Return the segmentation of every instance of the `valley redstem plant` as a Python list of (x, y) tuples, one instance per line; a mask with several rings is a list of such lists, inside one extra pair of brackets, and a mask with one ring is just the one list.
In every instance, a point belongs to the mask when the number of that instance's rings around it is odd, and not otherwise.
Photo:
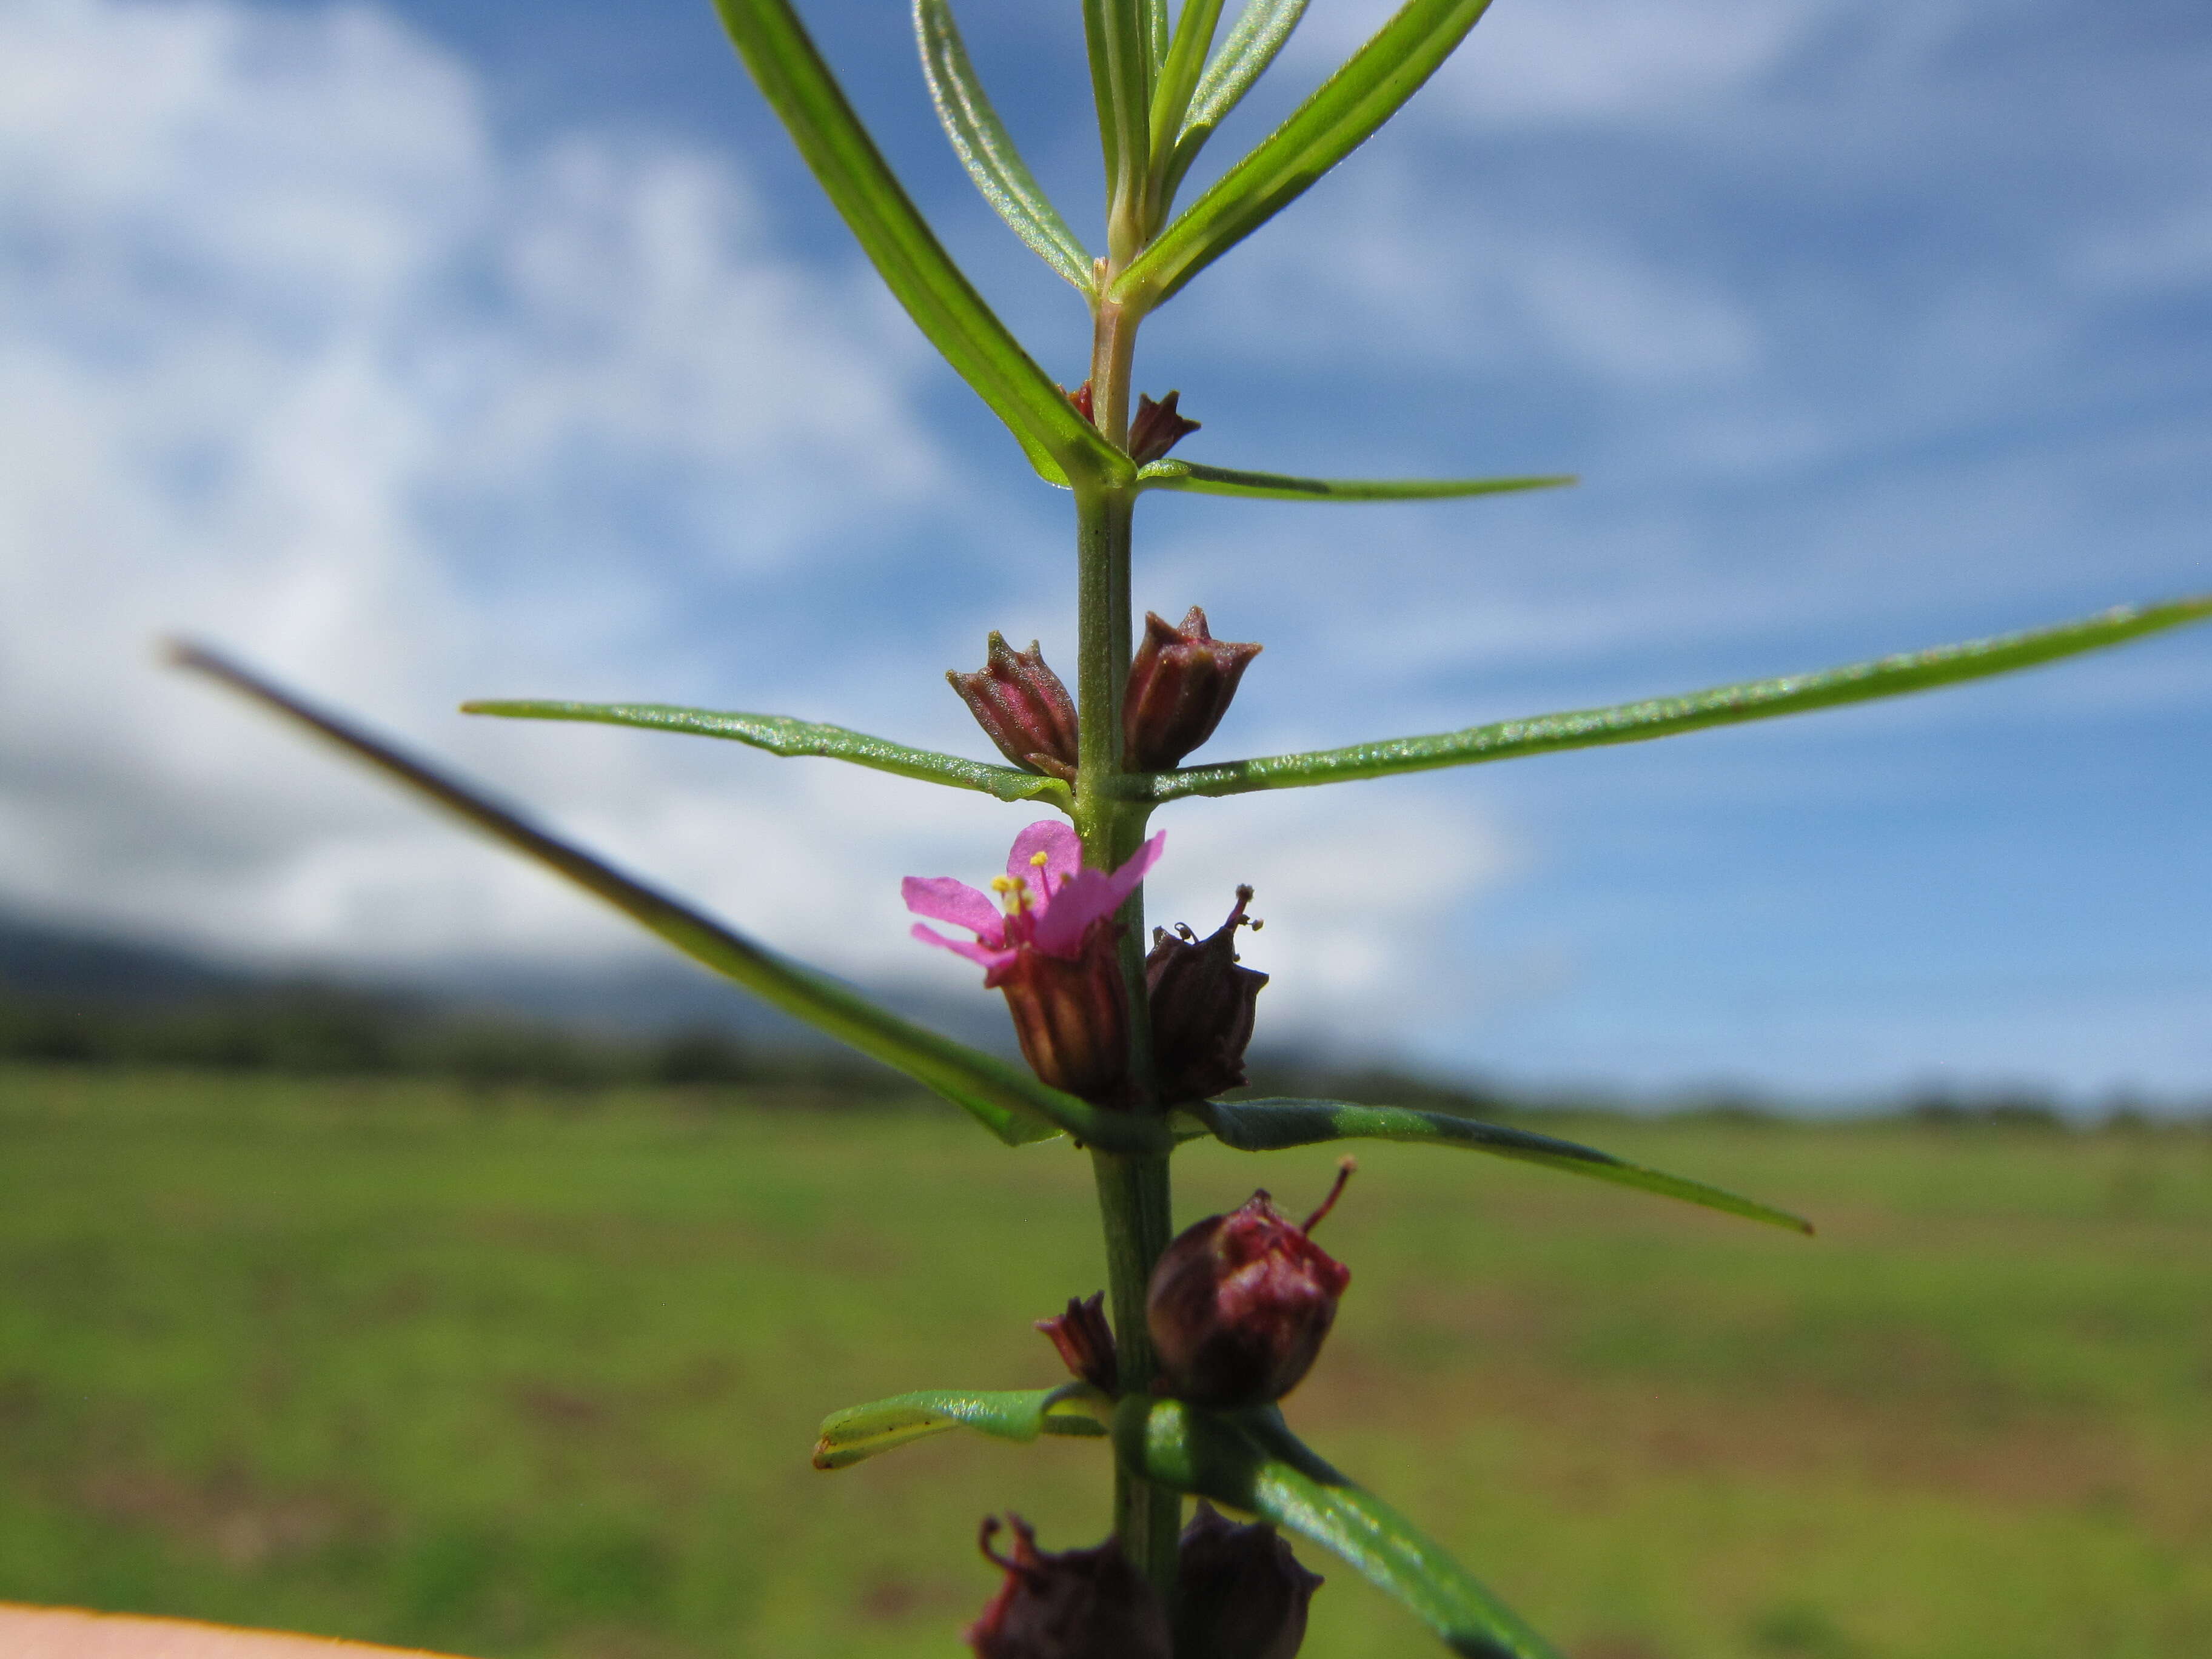
[(1079, 598), (1075, 696), (1042, 660), (991, 635), (985, 669), (951, 678), (1010, 766), (918, 750), (829, 724), (652, 704), (477, 702), (478, 714), (607, 722), (730, 738), (779, 754), (826, 757), (1064, 814), (1021, 831), (994, 899), (949, 878), (909, 880), (908, 906), (975, 937), (921, 936), (974, 959), (1007, 998), (1030, 1073), (925, 1029), (562, 842), (436, 771), (197, 646), (177, 657), (295, 718), (620, 908), (684, 951), (967, 1110), (1009, 1146), (1067, 1135), (1091, 1160), (1103, 1223), (1110, 1328), (1097, 1297), (1042, 1323), (1076, 1377), (1051, 1389), (922, 1392), (835, 1413), (824, 1423), (814, 1462), (833, 1470), (957, 1425), (1018, 1441), (1072, 1434), (1105, 1442), (1115, 1480), (1109, 1538), (1096, 1548), (1042, 1552), (1018, 1522), (1001, 1589), (969, 1636), (985, 1656), (1170, 1654), (1179, 1659), (1285, 1659), (1298, 1647), (1313, 1581), (1266, 1527), (1233, 1528), (1204, 1504), (1186, 1533), (1181, 1499), (1191, 1494), (1249, 1513), (1332, 1552), (1402, 1602), (1457, 1653), (1534, 1658), (1553, 1650), (1404, 1517), (1335, 1471), (1291, 1433), (1275, 1401), (1312, 1364), (1349, 1274), (1259, 1196), (1234, 1215), (1200, 1220), (1170, 1246), (1170, 1160), (1179, 1141), (1206, 1135), (1250, 1152), (1365, 1137), (1482, 1150), (1808, 1231), (1802, 1220), (1755, 1202), (1538, 1134), (1387, 1105), (1217, 1097), (1239, 1081), (1263, 975), (1236, 964), (1248, 889), (1216, 934), (1143, 937), (1143, 877), (1162, 850), (1151, 814), (1180, 798), (1309, 786), (1649, 738), (1927, 689), (2049, 661), (2212, 615), (2212, 596), (2125, 609), (2033, 632), (1679, 696), (1299, 754), (1182, 767), (1219, 721), (1258, 646), (1214, 641), (1195, 607), (1179, 629), (1154, 617), (1133, 659), (1128, 558), (1135, 505), (1151, 489), (1330, 503), (1467, 496), (1568, 483), (1566, 477), (1375, 481), (1302, 478), (1210, 465), (1169, 453), (1194, 427), (1171, 392), (1157, 403), (1133, 390), (1134, 348), (1142, 320), (1376, 131), (1464, 40), (1488, 0), (1411, 0), (1267, 139), (1177, 212), (1177, 191), (1202, 147), (1283, 46), (1305, 0), (1249, 0), (1222, 35), (1221, 1), (1080, 0), (1107, 179), (1104, 252), (1094, 255), (1036, 185), (975, 76), (946, 0), (915, 0), (923, 67), (948, 135), (976, 184), (1015, 232), (1086, 298), (1092, 323), (1086, 380), (1071, 395), (1037, 366), (945, 253), (850, 107), (787, 0), (716, 0), (738, 51), (839, 213), (918, 327), (1007, 426), (1039, 478), (1073, 494)]

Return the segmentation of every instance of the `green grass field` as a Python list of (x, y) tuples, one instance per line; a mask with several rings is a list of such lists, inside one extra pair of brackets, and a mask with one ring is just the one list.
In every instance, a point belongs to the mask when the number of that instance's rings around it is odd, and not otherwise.
[[(362, 1085), (0, 1071), (0, 1596), (286, 1626), (512, 1658), (949, 1655), (994, 1584), (972, 1542), (986, 1510), (1018, 1509), (1054, 1547), (1097, 1540), (1108, 1478), (1102, 1443), (943, 1437), (834, 1475), (808, 1467), (813, 1427), (828, 1409), (924, 1385), (1047, 1385), (1057, 1362), (1028, 1322), (1101, 1283), (1085, 1160), (1062, 1146), (1003, 1151), (947, 1109), (864, 1114), (678, 1096), (495, 1096), (423, 1083)], [(1375, 1146), (1323, 1238), (1355, 1271), (1331, 1348), (1287, 1413), (1316, 1447), (1425, 1524), (1578, 1659), (2197, 1659), (2212, 1653), (2212, 1135), (1605, 1121), (1560, 1125), (1563, 1133), (1808, 1212), (1823, 1228), (1814, 1242), (1454, 1151)], [(1206, 1147), (1178, 1158), (1178, 1216), (1227, 1207), (1264, 1182), (1295, 1210), (1326, 1187), (1328, 1151), (1258, 1159)], [(1326, 1576), (1306, 1653), (1334, 1659), (1440, 1650), (1341, 1566), (1308, 1556)]]

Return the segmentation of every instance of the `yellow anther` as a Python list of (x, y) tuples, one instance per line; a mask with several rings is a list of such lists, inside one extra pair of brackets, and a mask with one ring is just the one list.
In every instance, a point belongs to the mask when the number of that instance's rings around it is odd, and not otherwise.
[(991, 884), (994, 891), (1004, 895), (1024, 884), (1015, 878), (1002, 875), (992, 878)]
[(1048, 862), (1048, 856), (1046, 851), (1041, 850), (1032, 854), (1030, 862), (1032, 866), (1042, 869)]

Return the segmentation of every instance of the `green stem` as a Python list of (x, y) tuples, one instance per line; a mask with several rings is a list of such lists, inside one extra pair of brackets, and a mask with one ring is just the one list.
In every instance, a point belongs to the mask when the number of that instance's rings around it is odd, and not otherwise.
[[(1121, 799), (1118, 786), (1124, 771), (1121, 711), (1133, 644), (1129, 578), (1131, 527), (1136, 492), (1131, 489), (1080, 485), (1077, 488), (1079, 591), (1079, 769), (1073, 816), (1089, 866), (1112, 870), (1133, 854), (1143, 834), (1148, 806)], [(1150, 1276), (1171, 1234), (1170, 1172), (1165, 1154), (1119, 1156), (1093, 1149), (1094, 1167), (1101, 1210), (1122, 1393), (1149, 1395), (1156, 1368), (1144, 1311)], [(1181, 1514), (1178, 1494), (1116, 1465), (1114, 1529), (1124, 1550), (1167, 1598), (1172, 1595)], [(1097, 319), (1091, 375), (1093, 405), (1100, 431), (1112, 442), (1126, 447), (1130, 370), (1138, 317), (1103, 305)], [(1123, 930), (1121, 954), (1129, 1012), (1130, 1076), (1139, 1080), (1130, 1109), (1152, 1112), (1150, 1035), (1143, 962), (1143, 895), (1140, 888), (1118, 914)]]
[[(1171, 1234), (1169, 1161), (1164, 1154), (1121, 1156), (1093, 1150), (1094, 1173), (1106, 1238), (1109, 1291), (1119, 1355), (1119, 1388), (1123, 1395), (1149, 1395), (1156, 1365), (1146, 1318), (1146, 1294), (1153, 1267)], [(1142, 1568), (1171, 1605), (1181, 1518), (1179, 1495), (1117, 1464), (1114, 1488), (1114, 1528), (1126, 1554)]]

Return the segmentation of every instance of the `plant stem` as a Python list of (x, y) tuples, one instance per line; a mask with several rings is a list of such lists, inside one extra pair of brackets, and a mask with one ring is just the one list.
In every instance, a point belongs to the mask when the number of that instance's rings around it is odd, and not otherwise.
[[(1121, 711), (1133, 642), (1129, 575), (1133, 491), (1080, 485), (1077, 489), (1079, 617), (1079, 771), (1073, 817), (1089, 866), (1112, 870), (1135, 852), (1149, 809), (1119, 799), (1115, 786), (1124, 769)], [(1150, 1276), (1171, 1234), (1170, 1172), (1165, 1155), (1121, 1156), (1093, 1150), (1122, 1393), (1149, 1394), (1156, 1368), (1144, 1311)], [(1179, 1496), (1116, 1466), (1114, 1530), (1126, 1553), (1167, 1597), (1171, 1598), (1181, 1517)], [(1108, 440), (1126, 447), (1130, 372), (1138, 318), (1103, 304), (1097, 319), (1091, 380), (1096, 422)], [(1120, 911), (1121, 964), (1127, 999), (1133, 1111), (1152, 1111), (1150, 1032), (1143, 964), (1143, 896), (1140, 888)]]
[[(1118, 447), (1127, 448), (1133, 350), (1140, 318), (1123, 303), (1100, 298), (1094, 313), (1094, 335), (1091, 378), (1095, 422), (1102, 434)], [(1102, 281), (1110, 281), (1116, 269), (1109, 261)]]
[[(1170, 1237), (1169, 1160), (1164, 1154), (1120, 1156), (1093, 1150), (1094, 1173), (1106, 1238), (1109, 1291), (1119, 1356), (1119, 1389), (1123, 1394), (1149, 1395), (1156, 1364), (1145, 1316), (1146, 1293), (1153, 1265)], [(1114, 1491), (1114, 1528), (1126, 1554), (1144, 1571), (1165, 1599), (1172, 1599), (1181, 1518), (1178, 1494), (1129, 1473), (1116, 1463)]]

